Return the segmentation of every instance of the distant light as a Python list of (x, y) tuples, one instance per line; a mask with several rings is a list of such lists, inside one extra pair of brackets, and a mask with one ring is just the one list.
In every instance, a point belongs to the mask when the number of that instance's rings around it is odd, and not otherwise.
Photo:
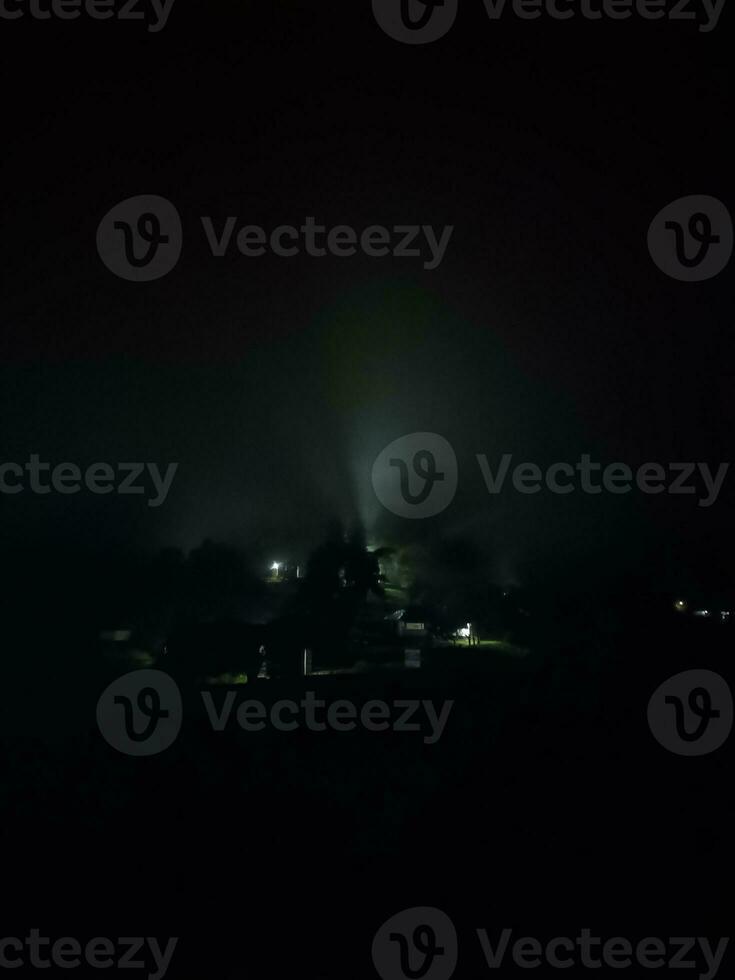
[(674, 604), (676, 610), (682, 612), (687, 609), (687, 602), (682, 599), (678, 599)]
[(706, 617), (710, 616), (710, 614), (709, 610), (704, 609), (702, 610), (695, 610), (694, 613), (695, 616), (699, 616)]
[(471, 630), (471, 624), (467, 622), (466, 626), (461, 628), (456, 631), (454, 635), (461, 638), (466, 638), (470, 636)]
[(278, 574), (279, 571), (282, 564), (282, 562), (278, 562), (274, 561), (271, 566), (271, 570)]
[(120, 629), (116, 630), (104, 630), (99, 633), (99, 639), (108, 642), (125, 642), (129, 641), (132, 635), (132, 630), (128, 629)]

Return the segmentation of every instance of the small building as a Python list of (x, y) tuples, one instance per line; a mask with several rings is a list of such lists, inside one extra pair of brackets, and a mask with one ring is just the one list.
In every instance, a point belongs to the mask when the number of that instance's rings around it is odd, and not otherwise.
[(403, 639), (420, 640), (430, 635), (424, 611), (417, 607), (409, 607), (397, 610), (384, 618), (395, 624), (396, 635)]

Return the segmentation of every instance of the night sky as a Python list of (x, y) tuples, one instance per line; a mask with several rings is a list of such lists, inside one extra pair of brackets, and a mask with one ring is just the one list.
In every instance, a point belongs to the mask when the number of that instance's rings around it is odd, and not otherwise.
[[(732, 457), (733, 360), (731, 267), (707, 283), (682, 283), (666, 277), (652, 262), (645, 243), (649, 222), (666, 203), (688, 194), (711, 194), (732, 207), (726, 36), (730, 14), (710, 34), (681, 22), (489, 21), (481, 2), (463, 2), (453, 31), (436, 43), (408, 47), (384, 35), (366, 1), (195, 3), (177, 0), (165, 30), (150, 34), (139, 23), (0, 21), (4, 180), (0, 338), (0, 461), (25, 461), (32, 452), (53, 463), (137, 460), (180, 464), (166, 504), (151, 510), (142, 498), (0, 496), (0, 518), (5, 542), (52, 541), (62, 550), (101, 544), (194, 547), (206, 536), (303, 555), (331, 517), (362, 520), (373, 539), (394, 540), (463, 534), (481, 543), (495, 576), (522, 584), (531, 569), (575, 569), (591, 563), (620, 569), (690, 567), (727, 580), (733, 528), (730, 482), (710, 509), (697, 508), (696, 497), (487, 496), (474, 456), (478, 453), (547, 465), (589, 453), (603, 462), (706, 460), (714, 467)], [(272, 228), (315, 216), (320, 224), (455, 226), (440, 268), (426, 271), (416, 258), (211, 256), (200, 216)], [(414, 430), (442, 433), (459, 457), (460, 487), (452, 507), (430, 522), (401, 522), (381, 511), (369, 486), (372, 461), (388, 442)], [(166, 278), (142, 285), (117, 279), (101, 262), (95, 246), (96, 226), (117, 201), (140, 194), (160, 194), (176, 204), (185, 227), (182, 260)]]

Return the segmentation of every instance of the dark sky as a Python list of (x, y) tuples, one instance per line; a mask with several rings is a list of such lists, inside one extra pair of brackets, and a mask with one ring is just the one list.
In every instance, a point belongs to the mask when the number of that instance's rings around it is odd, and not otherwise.
[[(69, 548), (87, 543), (195, 544), (207, 535), (299, 551), (315, 540), (329, 516), (362, 517), (375, 535), (470, 534), (490, 549), (498, 575), (521, 579), (527, 567), (592, 556), (620, 564), (660, 560), (727, 569), (733, 529), (728, 483), (714, 507), (699, 510), (693, 497), (487, 497), (474, 457), (477, 452), (546, 464), (590, 453), (604, 462), (730, 460), (733, 397), (732, 278), (729, 270), (700, 285), (670, 280), (652, 263), (646, 247), (647, 225), (665, 203), (688, 194), (710, 194), (731, 205), (728, 10), (715, 31), (703, 35), (693, 23), (488, 20), (481, 1), (460, 3), (460, 18), (445, 39), (421, 47), (398, 44), (377, 28), (368, 0), (322, 0), (318, 3), (176, 2), (165, 30), (151, 35), (138, 23), (0, 21), (4, 184), (0, 326), (0, 459), (24, 462), (33, 451), (53, 463), (140, 460), (180, 464), (169, 499), (154, 511), (139, 498), (0, 496), (0, 516), (5, 540), (47, 539)], [(453, 224), (454, 235), (440, 268), (427, 272), (416, 259), (211, 257), (199, 221), (201, 215), (273, 227), (315, 217), (324, 225)], [(460, 490), (450, 510), (418, 529), (381, 518), (370, 489), (370, 465), (383, 446), (407, 432), (427, 430), (446, 435), (460, 458)], [(185, 225), (183, 259), (166, 278), (143, 285), (114, 278), (94, 248), (97, 224), (117, 201), (146, 192), (174, 201)]]

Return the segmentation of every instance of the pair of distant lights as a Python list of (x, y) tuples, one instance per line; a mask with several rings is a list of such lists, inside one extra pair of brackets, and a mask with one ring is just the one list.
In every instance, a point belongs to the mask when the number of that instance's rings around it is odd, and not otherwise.
[[(674, 607), (677, 612), (685, 612), (688, 607), (688, 603), (684, 599), (675, 600)], [(700, 609), (692, 611), (694, 616), (703, 617), (711, 617), (711, 612), (707, 609)], [(720, 617), (723, 622), (729, 620), (731, 616), (731, 612), (723, 609), (720, 613)]]

